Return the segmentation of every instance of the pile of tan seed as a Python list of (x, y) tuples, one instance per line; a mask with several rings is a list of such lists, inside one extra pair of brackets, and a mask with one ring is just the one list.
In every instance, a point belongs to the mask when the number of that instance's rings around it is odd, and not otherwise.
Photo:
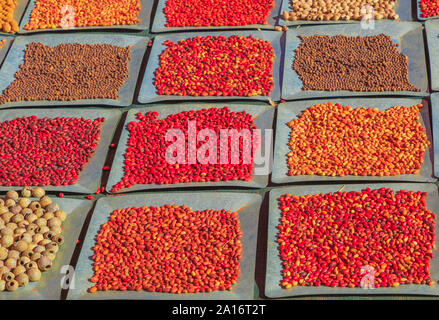
[(28, 45), (25, 51), (24, 64), (20, 66), (20, 70), (15, 75), (15, 80), (3, 93), (0, 97), (0, 105), (7, 102), (43, 100), (47, 101), (68, 101), (80, 99), (117, 99), (119, 90), (128, 78), (130, 54), (131, 47), (121, 47), (105, 44), (62, 44), (55, 47), (51, 47), (34, 41)]
[(303, 90), (316, 90), (329, 91), (344, 90), (366, 92), (401, 91), (422, 91), (409, 83), (408, 70), (408, 57), (399, 51), (398, 45), (394, 44), (389, 36), (380, 33), (380, 35), (363, 37), (355, 36), (351, 37), (338, 35), (333, 37), (329, 36), (317, 35), (305, 37), (300, 37), (302, 41), (301, 45), (297, 48), (293, 67), (303, 82)]
[[(26, 286), (29, 281), (35, 282), (40, 280), (42, 271), (46, 271), (50, 269), (60, 246), (65, 242), (62, 234), (62, 224), (66, 217), (66, 213), (46, 195), (44, 189), (39, 187), (32, 189), (25, 187), (21, 192), (21, 199), (16, 191), (8, 191), (4, 199), (0, 198), (0, 291), (14, 291), (19, 287)], [(30, 200), (31, 196), (40, 199), (35, 201)]]
[(301, 20), (322, 21), (357, 20), (361, 20), (365, 17), (370, 16), (377, 20), (384, 19), (391, 19), (395, 20), (399, 18), (399, 15), (395, 13), (395, 7), (398, 0), (294, 0), (292, 3), (292, 7), (294, 11), (290, 12), (283, 11), (283, 19), (292, 21)]

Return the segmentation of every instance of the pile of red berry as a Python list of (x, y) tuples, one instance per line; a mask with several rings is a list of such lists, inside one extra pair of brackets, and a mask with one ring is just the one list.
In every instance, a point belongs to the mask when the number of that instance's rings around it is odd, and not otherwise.
[(401, 190), (397, 192), (387, 188), (372, 190), (368, 188), (361, 192), (341, 192), (300, 196), (285, 194), (280, 199), (280, 207), (282, 214), (279, 230), (278, 240), (283, 269), (282, 287), (288, 289), (297, 285), (306, 286), (359, 287), (364, 276), (364, 270), (373, 270), (374, 286), (379, 287), (397, 286), (401, 284), (434, 284), (430, 277), (430, 262), (435, 241), (435, 214), (428, 210), (426, 204), (426, 193)]
[[(138, 184), (169, 184), (195, 182), (241, 180), (248, 181), (252, 179), (254, 167), (254, 151), (260, 144), (260, 136), (253, 130), (257, 128), (254, 123), (254, 117), (244, 111), (240, 112), (231, 112), (228, 107), (186, 111), (170, 115), (163, 119), (158, 119), (159, 114), (155, 112), (149, 112), (144, 115), (138, 112), (138, 122), (132, 121), (127, 126), (130, 133), (127, 149), (125, 155), (125, 174), (121, 181), (113, 187), (112, 192)], [(207, 128), (217, 136), (211, 142), (216, 148), (216, 152), (211, 153), (205, 148), (210, 138), (200, 139), (193, 137), (189, 129), (190, 124), (194, 124), (194, 134), (199, 137)], [(181, 140), (176, 136), (166, 139), (167, 134), (171, 132), (181, 132)], [(221, 139), (221, 134), (227, 130), (232, 133), (225, 139)], [(232, 128), (237, 133), (243, 133), (240, 137), (233, 135)], [(191, 141), (197, 142), (191, 149)], [(227, 145), (220, 143), (227, 140)], [(177, 149), (170, 148), (173, 144)], [(170, 158), (175, 159), (173, 164)]]
[(159, 95), (200, 96), (246, 96), (269, 95), (274, 87), (273, 66), (275, 58), (275, 53), (270, 41), (248, 37), (234, 35), (229, 37), (221, 36), (199, 36), (183, 40), (176, 43), (169, 41), (163, 42), (167, 47), (160, 56), (160, 65), (155, 74), (155, 85)]
[(22, 186), (51, 185), (55, 186), (75, 184), (81, 171), (88, 162), (94, 153), (98, 143), (101, 130), (101, 124), (105, 121), (104, 117), (93, 120), (81, 118), (39, 118), (32, 116), (5, 121), (0, 124), (0, 185), (7, 186)]
[(194, 211), (187, 206), (165, 205), (160, 207), (135, 207), (115, 210), (111, 216), (109, 221), (103, 224), (97, 236), (94, 248), (94, 276), (90, 279), (97, 284), (90, 288), (90, 292), (113, 290), (146, 290), (151, 292), (184, 293), (210, 292), (220, 290), (230, 290), (240, 274), (239, 260), (243, 257), (241, 239), (243, 235), (237, 213), (223, 210), (214, 210)]
[(229, 0), (225, 1), (211, 0), (167, 0), (164, 11), (167, 19), (166, 27), (183, 27), (192, 26), (196, 27), (207, 26), (239, 26), (257, 24), (267, 24), (267, 18), (274, 6), (274, 0)]

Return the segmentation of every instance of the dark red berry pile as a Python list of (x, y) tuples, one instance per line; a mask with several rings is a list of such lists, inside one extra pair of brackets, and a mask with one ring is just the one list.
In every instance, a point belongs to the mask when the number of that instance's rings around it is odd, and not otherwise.
[(113, 290), (146, 290), (152, 292), (185, 293), (210, 292), (220, 290), (229, 290), (236, 282), (240, 273), (240, 265), (239, 261), (242, 257), (241, 239), (243, 235), (237, 213), (224, 210), (214, 210), (194, 211), (187, 206), (165, 205), (160, 207), (136, 207), (114, 210), (109, 221), (103, 224), (97, 236), (94, 248), (94, 275), (90, 280), (97, 284), (90, 288), (90, 292)]
[(155, 74), (155, 85), (159, 95), (200, 96), (244, 96), (269, 95), (274, 87), (273, 66), (275, 55), (271, 42), (249, 36), (247, 37), (235, 35), (229, 37), (221, 36), (199, 36), (180, 41), (176, 43), (169, 41), (163, 42), (167, 47), (160, 56), (160, 65)]
[(197, 27), (206, 26), (237, 26), (257, 24), (267, 24), (267, 18), (274, 6), (274, 0), (268, 0), (193, 0), (189, 1), (185, 0), (167, 0), (164, 11), (167, 19), (166, 27), (182, 27), (193, 26)]
[[(170, 115), (163, 119), (158, 119), (159, 114), (155, 112), (149, 112), (144, 115), (139, 112), (137, 115), (139, 122), (133, 121), (128, 124), (130, 135), (125, 156), (125, 174), (121, 181), (113, 187), (112, 191), (116, 192), (121, 189), (137, 184), (168, 184), (196, 182), (240, 180), (248, 181), (252, 179), (254, 167), (253, 162), (253, 141), (259, 147), (259, 135), (253, 133), (253, 129), (257, 129), (254, 123), (254, 118), (246, 112), (231, 112), (228, 107), (186, 111), (176, 114)], [(216, 155), (206, 153), (209, 160), (206, 164), (197, 160), (201, 159), (197, 155), (195, 163), (189, 157), (188, 122), (196, 122), (196, 134), (205, 129), (212, 129), (218, 137)], [(232, 160), (232, 137), (228, 137), (227, 160), (222, 162), (221, 156), (221, 129), (235, 129), (239, 132), (246, 129), (250, 131), (251, 136), (248, 140), (244, 134), (239, 140), (239, 147), (234, 154), (238, 159)], [(175, 164), (170, 164), (166, 157), (167, 148), (176, 142), (176, 138), (166, 142), (166, 133), (172, 129), (179, 129), (184, 135), (183, 156), (182, 161), (177, 159)], [(197, 141), (197, 154), (202, 151), (202, 147), (206, 141)], [(244, 154), (248, 146), (251, 152)], [(173, 152), (172, 157), (179, 156)], [(247, 154), (251, 158), (246, 158)]]
[(51, 185), (55, 186), (75, 184), (81, 171), (88, 162), (94, 153), (100, 138), (101, 124), (106, 120), (102, 117), (95, 120), (80, 118), (39, 118), (32, 116), (5, 121), (0, 124), (0, 185), (7, 186), (20, 186)]
[(361, 268), (370, 265), (375, 271), (375, 287), (397, 286), (401, 284), (434, 284), (430, 277), (430, 263), (435, 240), (435, 214), (428, 210), (426, 204), (426, 193), (401, 190), (397, 193), (388, 188), (372, 189), (368, 188), (361, 192), (341, 192), (300, 196), (285, 194), (280, 199), (280, 207), (282, 214), (279, 230), (278, 240), (283, 269), (282, 287), (288, 289), (295, 286), (359, 287), (363, 276)]

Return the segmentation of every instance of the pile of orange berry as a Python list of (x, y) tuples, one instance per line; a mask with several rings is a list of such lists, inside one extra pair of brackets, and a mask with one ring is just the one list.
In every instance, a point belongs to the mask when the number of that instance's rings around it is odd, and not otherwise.
[(132, 25), (139, 23), (138, 15), (141, 8), (141, 4), (140, 0), (50, 0), (35, 0), (36, 8), (32, 11), (30, 21), (25, 27), (26, 30), (47, 29), (54, 29), (66, 26), (82, 27), (95, 26)]

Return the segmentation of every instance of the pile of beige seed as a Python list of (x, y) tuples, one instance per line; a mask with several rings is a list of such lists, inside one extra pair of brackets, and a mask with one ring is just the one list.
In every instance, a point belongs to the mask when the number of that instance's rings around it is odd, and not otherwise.
[[(66, 214), (50, 197), (45, 195), (45, 190), (39, 187), (31, 189), (26, 187), (21, 190), (21, 196), (15, 191), (11, 190), (7, 192), (5, 198), (0, 198), (0, 291), (14, 291), (19, 287), (25, 286), (30, 282), (40, 281), (41, 272), (49, 270), (52, 266), (52, 262), (55, 258), (60, 246), (65, 242), (62, 234), (62, 223), (66, 218)], [(34, 197), (40, 200), (32, 201), (29, 197)]]
[(294, 0), (292, 3), (293, 12), (283, 11), (283, 19), (292, 21), (301, 20), (320, 21), (361, 20), (366, 16), (373, 16), (375, 20), (386, 19), (396, 20), (400, 17), (395, 12), (395, 7), (397, 3), (397, 0)]

